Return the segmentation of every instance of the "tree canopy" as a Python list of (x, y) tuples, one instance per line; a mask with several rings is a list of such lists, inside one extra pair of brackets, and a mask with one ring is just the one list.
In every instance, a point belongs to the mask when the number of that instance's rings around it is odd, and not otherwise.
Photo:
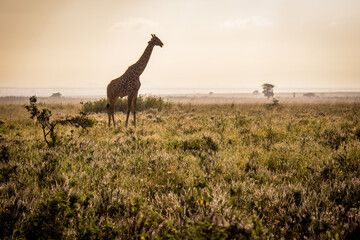
[(274, 96), (273, 88), (276, 87), (273, 84), (265, 83), (262, 85), (263, 91), (262, 91), (265, 97), (266, 96), (269, 100), (269, 98)]

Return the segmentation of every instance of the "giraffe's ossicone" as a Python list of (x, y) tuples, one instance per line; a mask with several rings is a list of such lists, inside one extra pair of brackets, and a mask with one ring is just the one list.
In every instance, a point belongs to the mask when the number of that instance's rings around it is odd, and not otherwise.
[(127, 115), (125, 125), (127, 128), (130, 111), (132, 109), (134, 120), (134, 125), (136, 128), (136, 102), (138, 93), (141, 83), (139, 78), (146, 66), (149, 60), (154, 47), (154, 46), (158, 46), (162, 47), (164, 45), (159, 38), (155, 34), (151, 34), (152, 37), (147, 46), (144, 52), (138, 61), (127, 69), (124, 74), (110, 82), (107, 87), (107, 96), (109, 103), (107, 104), (108, 124), (109, 128), (110, 124), (112, 118), (114, 127), (115, 127), (114, 112), (115, 103), (119, 97), (123, 97), (128, 96)]

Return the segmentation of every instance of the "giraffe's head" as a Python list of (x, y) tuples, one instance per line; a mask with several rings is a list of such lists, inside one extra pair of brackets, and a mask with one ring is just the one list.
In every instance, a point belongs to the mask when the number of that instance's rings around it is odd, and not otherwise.
[(152, 37), (151, 40), (147, 43), (152, 44), (154, 44), (152, 45), (163, 47), (163, 43), (161, 41), (155, 34), (151, 34)]

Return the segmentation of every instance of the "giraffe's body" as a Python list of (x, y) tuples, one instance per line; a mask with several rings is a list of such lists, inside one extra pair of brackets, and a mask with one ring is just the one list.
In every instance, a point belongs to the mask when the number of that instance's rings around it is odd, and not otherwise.
[(148, 43), (148, 45), (139, 60), (134, 64), (130, 66), (122, 76), (111, 81), (107, 87), (107, 95), (109, 102), (107, 106), (107, 111), (109, 120), (108, 124), (110, 128), (111, 117), (112, 118), (114, 127), (115, 125), (114, 114), (114, 110), (115, 104), (118, 98), (128, 96), (128, 101), (127, 114), (125, 126), (127, 127), (129, 115), (131, 107), (134, 115), (134, 125), (136, 128), (136, 102), (139, 89), (141, 85), (139, 78), (146, 66), (148, 62), (152, 52), (153, 48), (157, 45), (161, 47), (164, 45), (155, 35), (152, 35), (152, 39)]
[(111, 81), (107, 87), (107, 95), (110, 102), (113, 98), (115, 98), (129, 96), (129, 95), (137, 93), (141, 85), (139, 78), (139, 76), (134, 75), (134, 71), (131, 66), (130, 66), (126, 72), (121, 76)]

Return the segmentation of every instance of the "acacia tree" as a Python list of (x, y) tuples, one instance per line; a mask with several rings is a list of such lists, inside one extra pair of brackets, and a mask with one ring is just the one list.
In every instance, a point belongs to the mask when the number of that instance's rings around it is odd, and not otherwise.
[(64, 119), (66, 120), (50, 120), (52, 114), (50, 110), (45, 108), (40, 111), (37, 106), (37, 96), (32, 96), (29, 100), (31, 105), (24, 106), (30, 114), (32, 119), (36, 118), (37, 122), (41, 125), (45, 142), (50, 147), (54, 147), (59, 139), (55, 131), (55, 127), (58, 125), (64, 125), (69, 124), (76, 127), (80, 127), (84, 130), (95, 125), (95, 121), (87, 116), (86, 117), (86, 113), (82, 112), (77, 116)]
[(273, 84), (265, 83), (262, 85), (263, 91), (262, 91), (264, 95), (264, 96), (268, 98), (269, 100), (269, 98), (274, 96), (273, 88), (276, 87)]

